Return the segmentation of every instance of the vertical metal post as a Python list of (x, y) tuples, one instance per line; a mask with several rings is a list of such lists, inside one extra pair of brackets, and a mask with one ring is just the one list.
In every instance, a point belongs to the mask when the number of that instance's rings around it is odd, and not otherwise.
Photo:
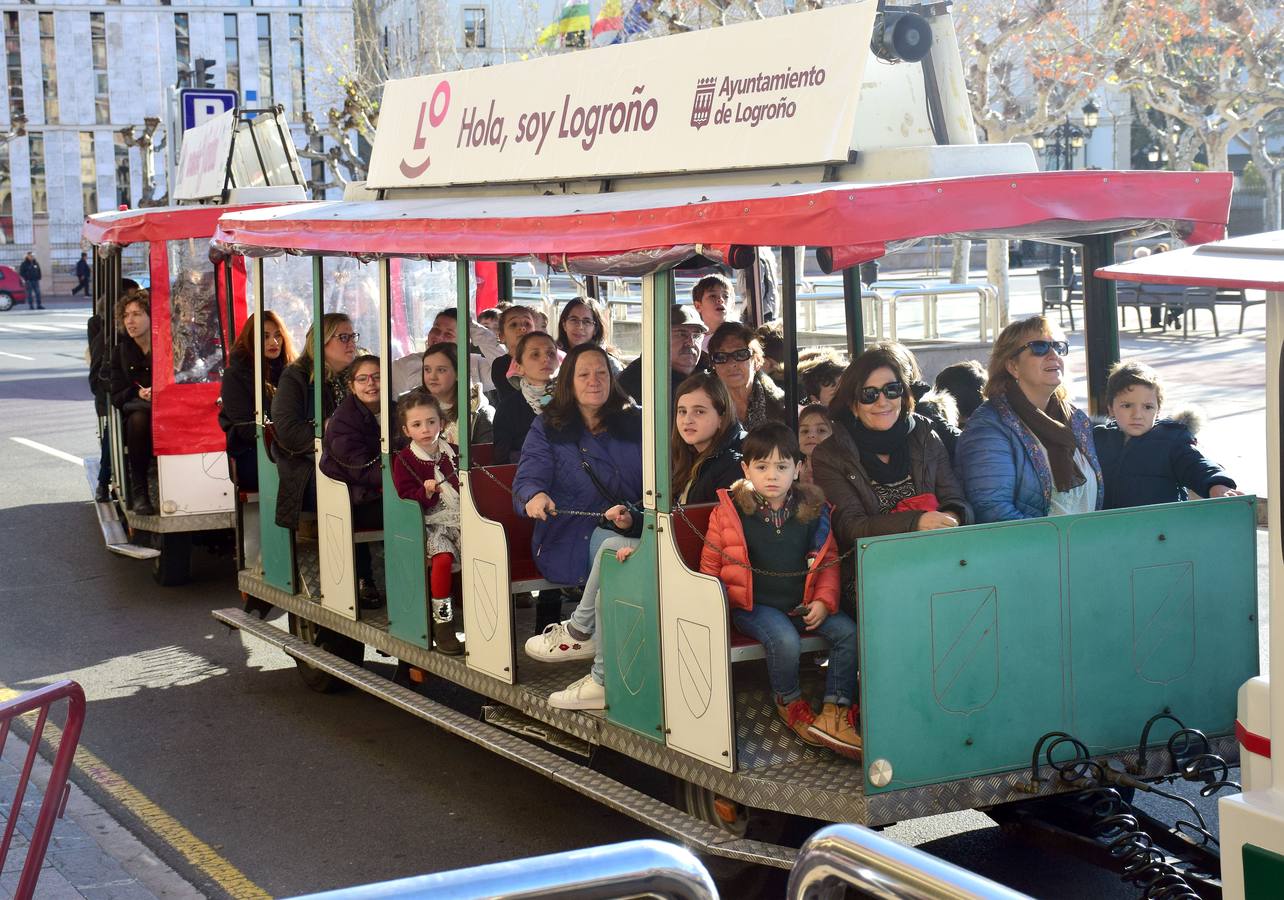
[(313, 304), (313, 338), (312, 342), (313, 364), (313, 394), (315, 415), (314, 436), (319, 440), (322, 436), (324, 421), (323, 393), (325, 385), (325, 374), (323, 320), (324, 311), (323, 294), (323, 258), (318, 255), (312, 258)]
[[(224, 258), (222, 265), (224, 274), (224, 279), (227, 316), (225, 334), (226, 332), (225, 356), (235, 342), (237, 335), (235, 319), (235, 302), (233, 282), (234, 270), (231, 255)], [(261, 380), (255, 382), (261, 384)]]
[(513, 294), (512, 289), (512, 263), (508, 262), (499, 262), (497, 265), (498, 287), (498, 302), (511, 302)]
[(1115, 281), (1097, 278), (1094, 271), (1114, 262), (1115, 234), (1089, 236), (1082, 239), (1083, 257), (1083, 284), (1086, 363), (1090, 412), (1095, 415), (1106, 415), (1105, 389), (1109, 370), (1120, 358)]
[[(458, 424), (459, 460), (461, 468), (466, 469), (470, 467), (471, 420), (470, 397), (469, 333), (468, 324), (474, 320), (470, 302), (470, 262), (461, 259), (457, 264), (457, 321), (463, 324), (457, 330), (457, 360), (456, 410)], [(500, 270), (500, 285), (501, 295), (505, 284), (511, 285), (511, 266), (506, 278), (504, 272)]]
[(843, 298), (844, 302), (848, 352), (850, 358), (855, 359), (864, 349), (864, 334), (862, 288), (859, 266), (852, 266), (842, 271)]
[(797, 429), (798, 394), (797, 381), (798, 347), (797, 342), (797, 298), (796, 255), (793, 247), (781, 247), (781, 258), (780, 310), (783, 328), (783, 340), (786, 358), (782, 361), (785, 365), (786, 378), (784, 387), (788, 422), (792, 428)]

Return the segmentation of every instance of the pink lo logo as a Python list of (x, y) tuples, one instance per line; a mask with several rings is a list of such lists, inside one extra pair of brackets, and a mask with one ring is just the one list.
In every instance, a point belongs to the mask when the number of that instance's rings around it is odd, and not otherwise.
[[(443, 80), (438, 84), (429, 100), (421, 103), (414, 143), (414, 150), (419, 151), (424, 150), (427, 145), (427, 138), (424, 132), (424, 121), (426, 116), (430, 128), (436, 128), (444, 121), (450, 102), (450, 87), (448, 81)], [(400, 171), (408, 179), (416, 178), (428, 169), (431, 161), (430, 156), (425, 156), (420, 164), (410, 164), (404, 157), (400, 164)]]

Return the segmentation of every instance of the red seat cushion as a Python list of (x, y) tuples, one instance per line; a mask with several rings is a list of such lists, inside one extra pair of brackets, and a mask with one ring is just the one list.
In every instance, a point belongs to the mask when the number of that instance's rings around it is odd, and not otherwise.
[(682, 514), (674, 513), (674, 534), (678, 548), (688, 568), (698, 572), (700, 568), (700, 558), (711, 514), (717, 503), (711, 503), (684, 507)]

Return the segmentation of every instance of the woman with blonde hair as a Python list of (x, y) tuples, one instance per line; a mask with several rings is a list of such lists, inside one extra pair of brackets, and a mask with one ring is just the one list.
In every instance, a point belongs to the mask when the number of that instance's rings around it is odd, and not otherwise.
[(1102, 508), (1104, 486), (1087, 415), (1070, 404), (1065, 386), (1065, 362), (1070, 348), (1061, 330), (1041, 315), (1009, 324), (996, 339), (989, 363), (984, 403), (972, 414), (958, 444), (956, 462), (966, 495), (979, 523), (1087, 512)]

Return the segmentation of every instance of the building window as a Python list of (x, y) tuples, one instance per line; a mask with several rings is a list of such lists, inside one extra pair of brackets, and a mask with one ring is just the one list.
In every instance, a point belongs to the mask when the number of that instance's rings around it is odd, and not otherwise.
[(46, 124), (57, 122), (59, 115), (57, 88), (56, 55), (54, 23), (54, 13), (42, 11), (39, 15), (39, 28), (45, 115)]
[(129, 147), (123, 135), (116, 133), (114, 139), (115, 175), (117, 196), (115, 204), (119, 207), (132, 207), (131, 171)]
[(273, 105), (274, 91), (272, 67), (272, 52), (271, 19), (269, 14), (259, 14), (256, 16), (257, 24), (258, 61), (258, 106), (262, 108), (268, 108)]
[(463, 16), (464, 48), (487, 48), (486, 19), (486, 9), (482, 7), (463, 7)]
[(91, 46), (93, 69), (96, 123), (101, 124), (111, 123), (110, 110), (105, 13), (90, 13)]
[(176, 61), (177, 65), (177, 81), (180, 87), (192, 87), (192, 70), (189, 15), (185, 13), (174, 13), (174, 18)]
[(0, 242), (7, 243), (13, 243), (15, 239), (12, 202), (12, 182), (9, 149), (7, 145), (0, 145)]
[(292, 115), (295, 120), (300, 120), (306, 107), (306, 88), (304, 54), (303, 16), (299, 14), (289, 14), (289, 21)]
[(33, 215), (42, 216), (48, 214), (48, 204), (45, 159), (44, 139), (42, 134), (30, 134), (28, 138), (29, 154), (29, 178)]
[(84, 215), (90, 215), (98, 212), (97, 173), (93, 132), (80, 132), (80, 151), (82, 202)]
[(23, 95), (23, 74), (21, 56), (21, 40), (19, 28), (19, 14), (15, 11), (6, 11), (4, 15), (4, 31), (9, 97), (10, 120), (25, 115), (25, 107)]
[(238, 20), (236, 14), (224, 14), (225, 47), (225, 88), (232, 90), (240, 90), (239, 70), (239, 49)]

